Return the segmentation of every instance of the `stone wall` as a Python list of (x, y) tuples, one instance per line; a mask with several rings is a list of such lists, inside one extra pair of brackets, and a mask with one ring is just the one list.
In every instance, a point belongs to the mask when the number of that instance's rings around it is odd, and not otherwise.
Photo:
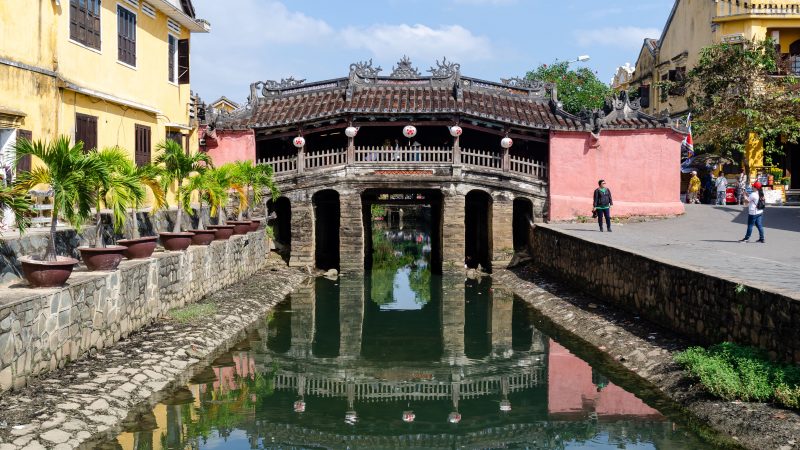
[(268, 250), (266, 234), (262, 230), (223, 241), (215, 241), (208, 247), (194, 246), (183, 252), (161, 252), (146, 260), (123, 261), (119, 270), (112, 272), (75, 272), (66, 287), (55, 289), (6, 288), (3, 297), (16, 299), (0, 306), (0, 392), (25, 385), (29, 379), (63, 366), (71, 361), (113, 344), (174, 308), (198, 301), (204, 296), (246, 278), (264, 266)]
[(774, 358), (800, 363), (800, 301), (775, 293), (759, 289), (655, 260), (627, 251), (588, 241), (562, 233), (548, 226), (536, 226), (533, 235), (534, 264), (542, 271), (589, 293), (598, 299), (630, 311), (654, 323), (682, 334), (699, 343), (706, 345), (729, 341), (765, 349)]

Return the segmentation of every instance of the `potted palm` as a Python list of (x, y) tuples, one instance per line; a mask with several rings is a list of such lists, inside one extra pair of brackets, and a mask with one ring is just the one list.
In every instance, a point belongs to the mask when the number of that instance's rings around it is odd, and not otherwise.
[(241, 198), (243, 194), (241, 187), (238, 182), (233, 164), (225, 164), (212, 170), (209, 174), (215, 184), (225, 193), (216, 197), (211, 205), (212, 211), (212, 216), (216, 218), (217, 225), (211, 225), (207, 228), (216, 230), (216, 240), (228, 239), (232, 234), (245, 234), (249, 229), (249, 224), (235, 224), (227, 222), (225, 213), (229, 200), (229, 193), (232, 188)]
[(32, 209), (31, 203), (25, 190), (20, 185), (8, 185), (2, 184), (0, 187), (0, 223), (6, 224), (6, 214), (12, 214), (14, 223), (20, 234), (24, 233), (30, 224), (30, 220), (28, 216)]
[(128, 208), (142, 201), (145, 196), (145, 191), (136, 175), (134, 164), (128, 157), (124, 150), (115, 147), (96, 151), (91, 155), (99, 159), (105, 170), (92, 179), (92, 187), (95, 192), (96, 229), (93, 246), (87, 247), (78, 247), (82, 259), (90, 271), (106, 270), (115, 270), (121, 261), (128, 247), (120, 245), (106, 245), (103, 235), (102, 209), (104, 205), (111, 213), (114, 230), (118, 233), (124, 226), (126, 221)]
[(68, 137), (63, 136), (47, 144), (41, 141), (33, 143), (25, 139), (18, 140), (15, 146), (15, 151), (18, 157), (30, 155), (39, 159), (42, 164), (27, 172), (20, 173), (16, 184), (26, 191), (33, 189), (36, 185), (49, 185), (53, 193), (53, 208), (47, 247), (44, 255), (20, 258), (24, 276), (33, 287), (53, 287), (63, 285), (71, 275), (74, 265), (78, 263), (76, 259), (57, 255), (56, 246), (56, 229), (59, 216), (63, 216), (74, 228), (80, 228), (90, 215), (96, 194), (93, 190), (93, 181), (96, 177), (105, 175), (106, 168), (96, 156), (91, 154), (84, 154), (82, 142), (72, 145)]
[[(161, 152), (155, 160), (155, 164), (163, 168), (162, 184), (166, 191), (167, 186), (177, 185), (176, 193), (180, 193), (185, 179), (193, 173), (202, 171), (212, 166), (212, 160), (204, 153), (186, 154), (181, 146), (176, 142), (169, 139), (158, 144), (157, 149)], [(182, 206), (178, 204), (175, 221), (172, 232), (159, 232), (161, 242), (165, 249), (174, 251), (187, 249), (190, 244), (193, 233), (187, 232), (182, 232), (183, 212)]]
[(235, 166), (236, 173), (247, 197), (243, 208), (239, 207), (239, 213), (238, 220), (241, 221), (247, 218), (251, 223), (250, 231), (256, 231), (259, 227), (262, 221), (259, 219), (253, 219), (251, 214), (254, 207), (258, 204), (263, 202), (262, 206), (266, 209), (264, 191), (268, 189), (274, 201), (279, 194), (277, 187), (273, 180), (273, 168), (269, 165), (255, 165), (250, 161), (236, 161)]
[(187, 213), (192, 214), (191, 201), (193, 193), (197, 192), (199, 204), (197, 212), (197, 228), (189, 231), (193, 233), (192, 242), (193, 245), (208, 245), (216, 238), (216, 232), (212, 229), (206, 229), (204, 225), (203, 214), (203, 206), (206, 201), (211, 206), (212, 210), (217, 202), (217, 197), (221, 195), (227, 195), (224, 191), (215, 181), (214, 177), (211, 176), (214, 169), (208, 169), (201, 172), (198, 172), (189, 178), (179, 194), (181, 205)]
[[(120, 240), (117, 243), (128, 248), (125, 252), (125, 257), (129, 259), (142, 259), (149, 258), (155, 250), (159, 237), (157, 236), (142, 236), (139, 229), (138, 212), (141, 207), (143, 202), (138, 198), (134, 198), (131, 217), (132, 221), (131, 230), (131, 238)], [(164, 207), (165, 203), (165, 193), (160, 180), (163, 171), (160, 167), (150, 164), (145, 165), (134, 168), (134, 174), (143, 188), (150, 190), (153, 198), (152, 211), (157, 211)]]

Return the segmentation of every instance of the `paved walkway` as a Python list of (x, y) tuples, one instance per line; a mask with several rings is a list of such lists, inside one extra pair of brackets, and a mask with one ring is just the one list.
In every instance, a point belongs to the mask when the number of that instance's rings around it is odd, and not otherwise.
[(599, 233), (596, 222), (583, 224), (570, 223), (548, 225), (554, 228), (585, 239), (602, 242), (646, 256), (760, 288), (781, 293), (800, 300), (800, 207), (768, 207), (764, 220), (766, 239), (766, 244), (754, 243), (759, 237), (755, 228), (749, 244), (737, 243), (745, 236), (747, 216), (746, 207), (731, 206), (687, 205), (686, 215), (677, 218), (648, 222), (612, 225), (614, 233)]

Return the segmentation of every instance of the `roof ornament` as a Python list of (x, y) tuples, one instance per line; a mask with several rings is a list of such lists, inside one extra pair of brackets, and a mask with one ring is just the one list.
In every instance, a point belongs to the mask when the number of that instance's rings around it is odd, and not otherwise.
[(288, 78), (284, 78), (279, 81), (270, 80), (263, 82), (263, 86), (262, 95), (268, 96), (270, 91), (279, 91), (285, 89), (296, 87), (301, 85), (307, 80), (303, 79), (297, 79), (292, 76)]
[(367, 61), (361, 61), (354, 63), (350, 65), (350, 71), (356, 75), (362, 78), (377, 78), (382, 70), (381, 66), (373, 67), (373, 62), (371, 58)]
[(545, 82), (538, 80), (534, 80), (526, 78), (512, 77), (513, 78), (501, 79), (501, 81), (503, 84), (510, 87), (515, 88), (534, 90), (541, 90), (545, 88)]
[(436, 62), (436, 67), (431, 67), (428, 71), (432, 77), (437, 78), (448, 78), (454, 76), (460, 72), (460, 64), (451, 61), (447, 61), (446, 57), (442, 57), (441, 63), (438, 59)]
[(393, 71), (389, 77), (396, 79), (409, 79), (420, 78), (421, 74), (417, 68), (413, 67), (412, 63), (409, 57), (404, 55), (402, 59), (397, 63), (396, 67), (393, 67)]

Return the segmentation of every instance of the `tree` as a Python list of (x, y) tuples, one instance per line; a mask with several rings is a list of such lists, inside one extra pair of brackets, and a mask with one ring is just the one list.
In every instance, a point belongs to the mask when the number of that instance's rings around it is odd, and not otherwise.
[(5, 214), (9, 213), (13, 215), (15, 224), (20, 233), (24, 233), (30, 223), (30, 218), (26, 215), (32, 210), (32, 206), (25, 190), (18, 185), (10, 186), (0, 185), (0, 221), (5, 220)]
[(146, 192), (137, 175), (134, 164), (128, 157), (125, 151), (117, 147), (90, 152), (87, 157), (96, 158), (105, 169), (92, 177), (92, 187), (95, 192), (95, 208), (96, 220), (95, 247), (105, 247), (105, 243), (102, 237), (102, 205), (111, 211), (115, 231), (119, 232), (123, 227), (126, 221), (128, 209), (140, 203), (145, 199)]
[(214, 175), (217, 170), (212, 168), (198, 172), (189, 178), (179, 192), (180, 205), (188, 214), (192, 214), (191, 203), (192, 193), (197, 191), (199, 204), (198, 213), (198, 230), (205, 230), (205, 226), (203, 220), (202, 210), (204, 202), (209, 203), (211, 210), (209, 215), (214, 216), (216, 211), (216, 206), (221, 203), (220, 197), (227, 197), (228, 193), (226, 189), (219, 184), (219, 179)]
[(269, 165), (263, 164), (253, 165), (252, 161), (238, 161), (234, 163), (234, 167), (235, 175), (245, 192), (247, 197), (247, 205), (243, 208), (240, 207), (238, 220), (242, 220), (244, 215), (250, 220), (251, 208), (255, 205), (261, 203), (264, 198), (264, 191), (268, 190), (273, 201), (277, 199), (279, 195), (279, 191), (273, 179), (273, 168)]
[(787, 73), (787, 61), (781, 60), (771, 39), (732, 44), (726, 42), (701, 49), (698, 63), (686, 76), (684, 80), (659, 83), (663, 95), (673, 89), (685, 89), (688, 95), (688, 103), (693, 112), (693, 130), (698, 151), (712, 151), (728, 156), (743, 152), (750, 135), (753, 134), (764, 140), (767, 157), (782, 153), (781, 140), (795, 143), (800, 135), (800, 101), (798, 79), (792, 76), (778, 76), (779, 73)]
[[(186, 154), (180, 144), (169, 139), (158, 144), (157, 149), (161, 152), (156, 158), (154, 163), (162, 167), (164, 171), (161, 180), (165, 192), (169, 186), (177, 183), (176, 193), (180, 193), (185, 179), (193, 173), (202, 171), (213, 166), (212, 161), (208, 155), (204, 153), (196, 153), (193, 155)], [(180, 203), (180, 198), (178, 200), (176, 219), (173, 229), (173, 233), (180, 233), (182, 224), (182, 214), (184, 209)]]
[(227, 163), (217, 168), (211, 169), (207, 175), (213, 185), (220, 189), (223, 194), (217, 195), (210, 204), (210, 216), (218, 218), (217, 223), (224, 226), (226, 218), (225, 209), (229, 201), (229, 194), (232, 189), (239, 198), (239, 204), (244, 206), (247, 202), (245, 192), (236, 173), (234, 163)]
[(604, 107), (606, 98), (610, 96), (611, 90), (609, 86), (598, 79), (595, 73), (590, 68), (571, 69), (568, 61), (557, 61), (551, 65), (544, 64), (526, 74), (527, 79), (556, 84), (558, 100), (563, 103), (563, 109), (572, 114), (577, 114), (583, 110), (592, 110)]
[(98, 157), (84, 153), (83, 146), (80, 142), (73, 146), (68, 137), (62, 136), (56, 140), (47, 143), (40, 141), (33, 143), (25, 139), (18, 140), (14, 147), (18, 158), (27, 155), (34, 156), (44, 163), (27, 172), (18, 174), (17, 183), (22, 189), (29, 190), (38, 185), (49, 185), (53, 192), (53, 204), (51, 224), (47, 248), (43, 260), (50, 262), (57, 261), (55, 241), (58, 217), (62, 216), (77, 229), (87, 220), (95, 203), (96, 197), (93, 180), (99, 177), (107, 177), (107, 170)]
[[(146, 189), (150, 189), (153, 195), (153, 199), (152, 212), (162, 209), (166, 203), (165, 191), (162, 185), (161, 179), (163, 175), (163, 168), (152, 164), (147, 164), (134, 168), (134, 173), (140, 184)], [(141, 206), (142, 202), (137, 199), (132, 208), (132, 239), (140, 239), (140, 234), (138, 224), (137, 214), (138, 210)]]

